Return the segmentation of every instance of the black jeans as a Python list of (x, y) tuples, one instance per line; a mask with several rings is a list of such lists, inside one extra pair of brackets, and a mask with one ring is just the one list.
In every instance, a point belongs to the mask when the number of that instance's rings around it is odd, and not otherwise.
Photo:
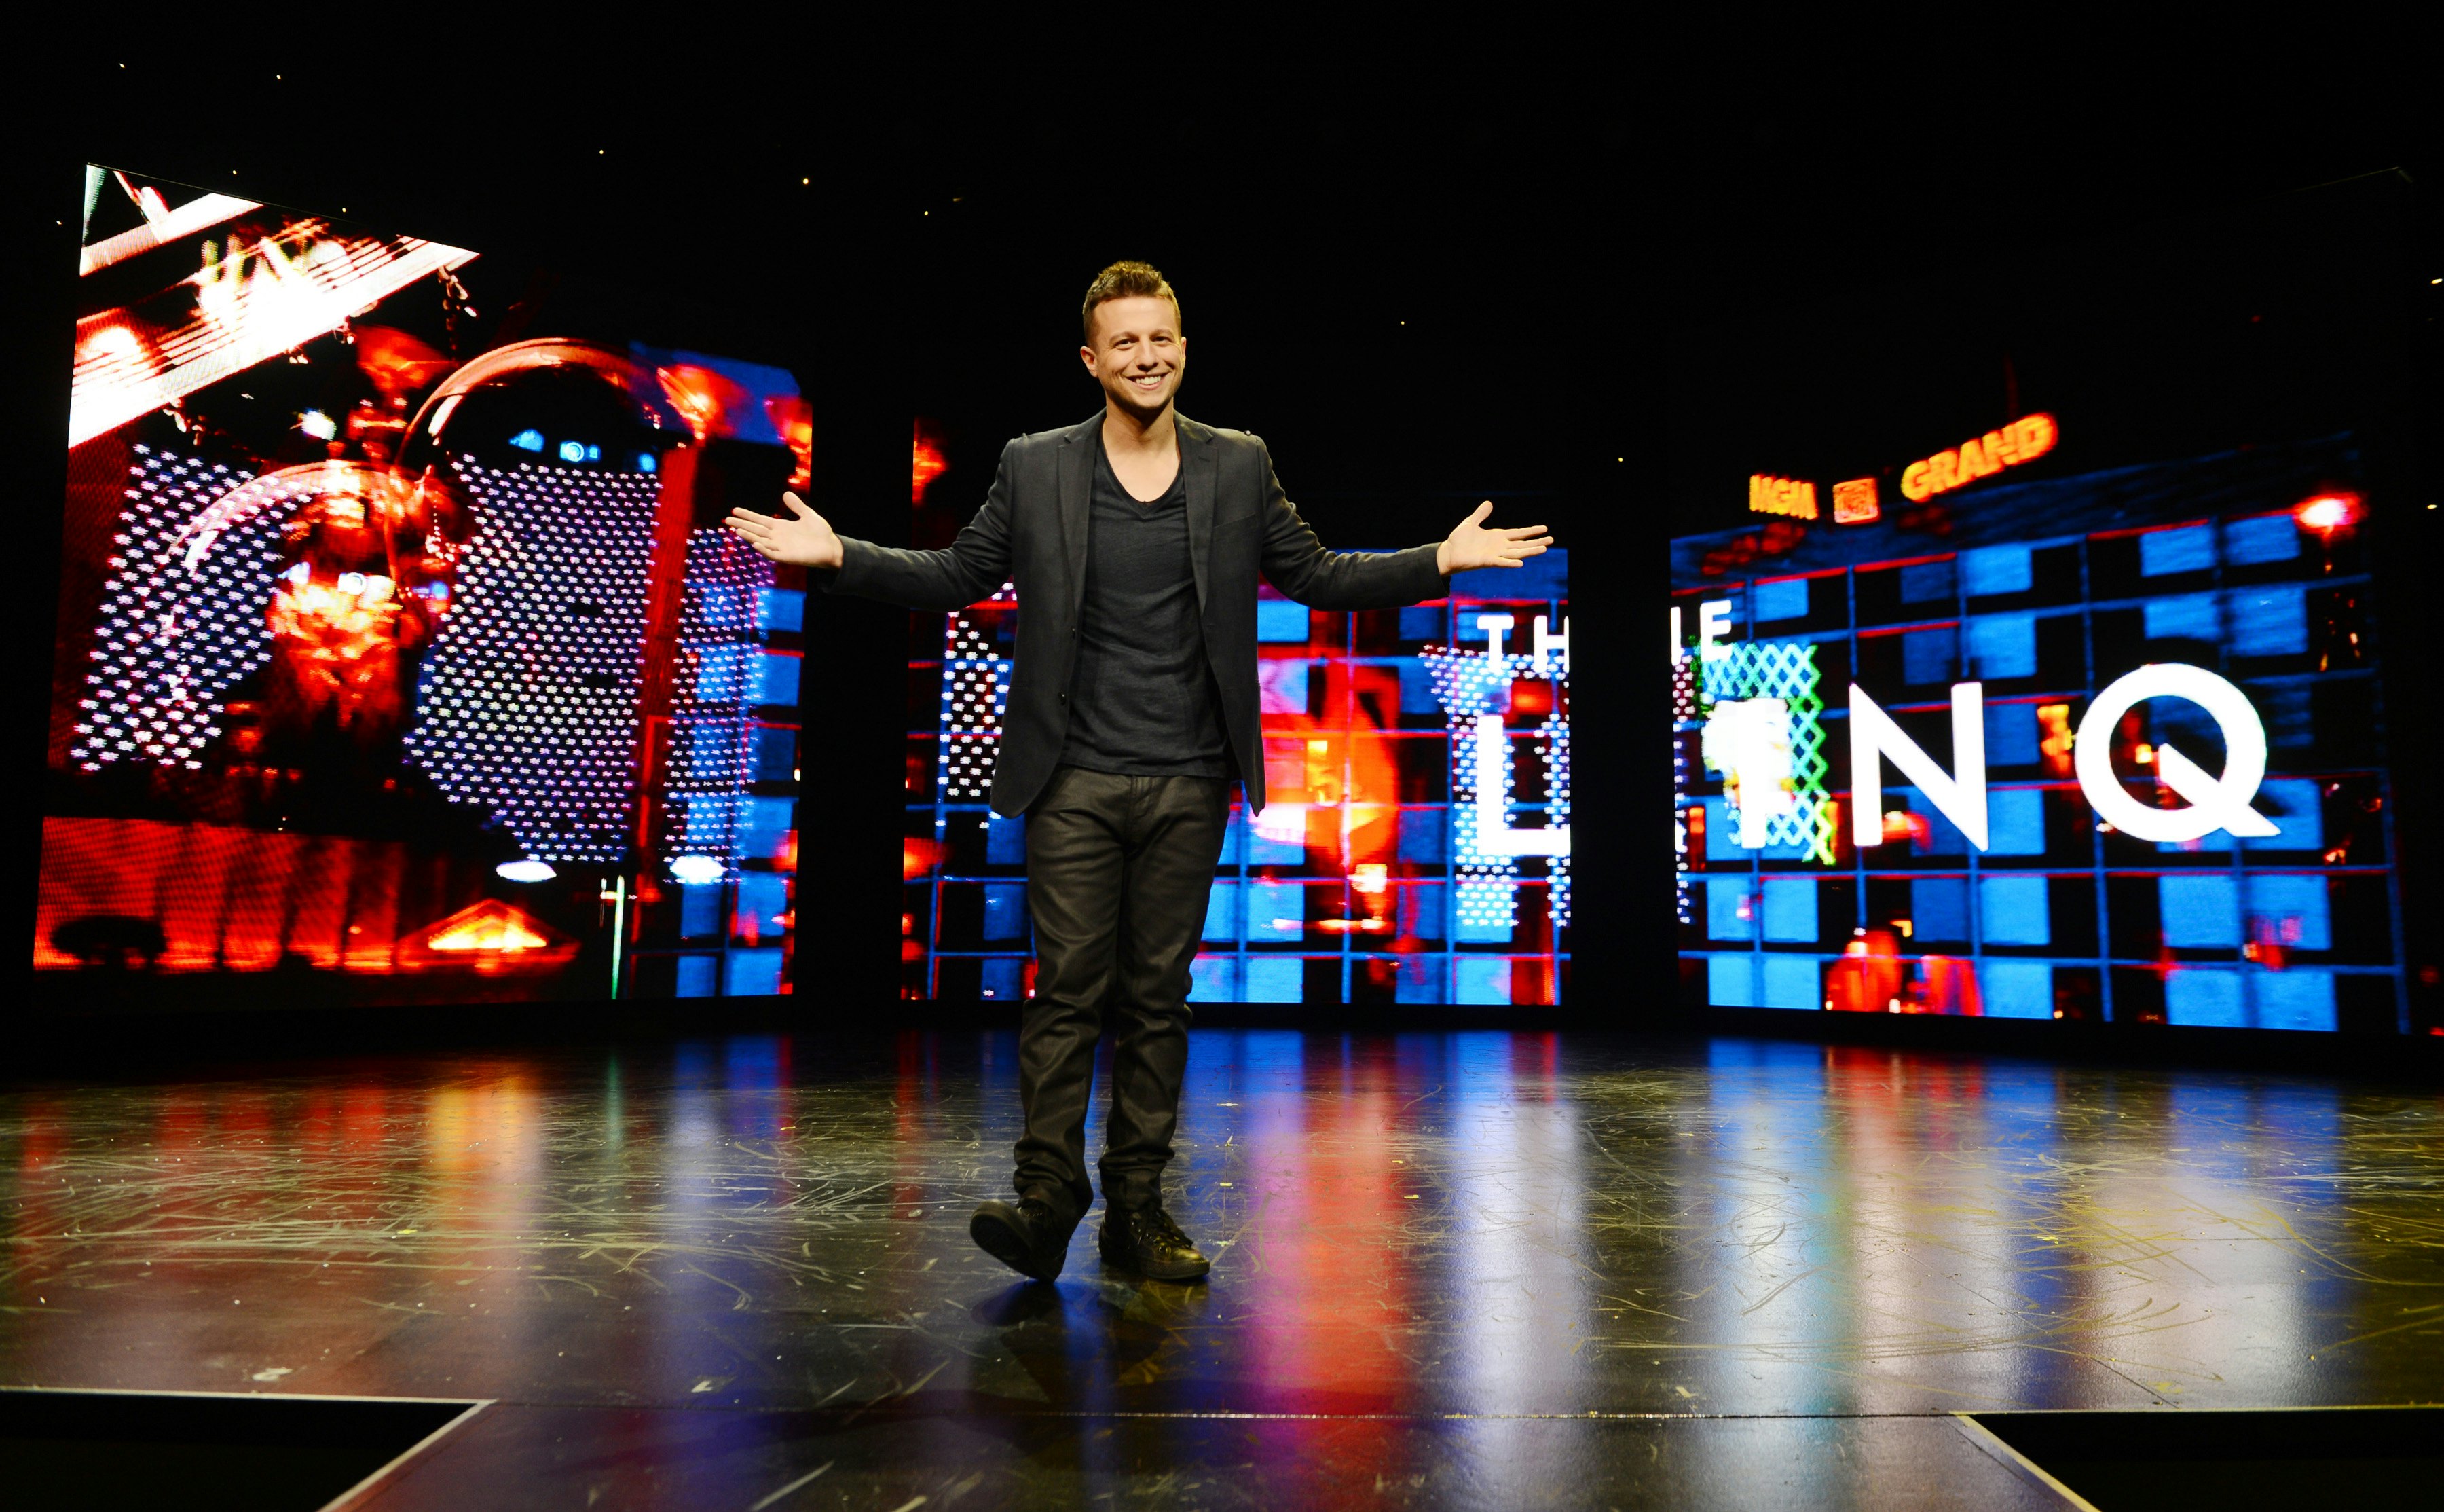
[(1160, 1173), (1170, 1159), (1187, 1053), (1187, 992), (1229, 814), (1231, 783), (1222, 778), (1122, 776), (1064, 765), (1026, 814), (1028, 892), (1038, 966), (1034, 994), (1023, 1012), (1019, 1080), (1025, 1130), (1016, 1147), (1016, 1189), (1041, 1196), (1074, 1222), (1091, 1207), (1093, 1192), (1084, 1173), (1084, 1129), (1098, 1044), (1108, 1023), (1113, 1036), (1112, 1097), (1100, 1172), (1107, 1206), (1125, 1208), (1158, 1204)]

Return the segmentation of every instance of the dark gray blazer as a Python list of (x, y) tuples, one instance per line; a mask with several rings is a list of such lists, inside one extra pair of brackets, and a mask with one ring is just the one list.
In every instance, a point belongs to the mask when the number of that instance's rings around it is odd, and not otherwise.
[[(843, 537), (843, 560), (828, 589), (944, 613), (974, 602), (1013, 581), (1021, 609), (1011, 684), (1007, 692), (991, 807), (1003, 815), (1023, 814), (1051, 776), (1064, 747), (1085, 564), (1098, 415), (1083, 424), (1021, 437), (1008, 443), (983, 507), (949, 547), (931, 551), (895, 549)], [(1205, 426), (1177, 416), (1192, 556), (1207, 655), (1251, 813), (1267, 802), (1257, 680), (1256, 604), (1258, 573), (1290, 599), (1326, 610), (1387, 609), (1442, 596), (1446, 588), (1432, 544), (1388, 554), (1326, 551), (1286, 496), (1262, 440), (1246, 433)]]

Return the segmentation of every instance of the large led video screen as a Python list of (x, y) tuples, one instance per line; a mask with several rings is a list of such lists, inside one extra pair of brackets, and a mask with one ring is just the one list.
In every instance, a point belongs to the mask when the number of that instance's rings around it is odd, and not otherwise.
[[(1563, 1001), (1570, 970), (1569, 552), (1558, 546), (1518, 567), (1456, 574), (1446, 598), (1403, 609), (1356, 613), (1311, 610), (1263, 586), (1258, 610), (1260, 702), (1269, 802), (1259, 815), (1235, 799), (1193, 973), (1192, 1003), (1549, 1005)], [(954, 614), (912, 616), (904, 789), (902, 996), (913, 999), (1018, 1001), (1031, 993), (1033, 967), (1025, 882), (1025, 820), (989, 811), (1001, 702), (1022, 606), (1009, 586)], [(954, 501), (942, 449), (919, 428), (912, 470), (921, 537), (927, 512), (971, 513), (975, 500)], [(1466, 513), (1466, 504), (1420, 516)]]
[(1670, 637), (1680, 976), (1686, 1001), (1722, 1006), (2381, 1033), (2409, 1026), (2404, 929), (2392, 798), (2401, 754), (2389, 739), (2383, 691), (2387, 661), (2417, 651), (2380, 642), (2371, 569), (2386, 524), (2351, 435), (2079, 470), (2077, 417), (2029, 415), (1885, 474), (1849, 480), (1751, 477), (1749, 524), (1673, 542)]
[(780, 367), (642, 343), (594, 316), (565, 329), (535, 254), (507, 259), (96, 166), (85, 175), (64, 546), (34, 953), (38, 983), (69, 1005), (132, 991), (149, 1005), (400, 1003), (772, 993), (789, 990), (802, 589), (717, 526), (730, 506), (805, 482), (813, 426), (795, 379)]

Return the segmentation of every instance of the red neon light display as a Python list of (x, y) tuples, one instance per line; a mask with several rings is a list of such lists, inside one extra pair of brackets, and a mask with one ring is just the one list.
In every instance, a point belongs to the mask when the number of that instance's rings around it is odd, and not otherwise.
[(386, 401), (398, 405), (446, 376), (458, 363), (409, 334), (381, 326), (357, 325), (352, 330), (354, 350), (360, 367)]
[(939, 842), (919, 839), (911, 838), (903, 839), (903, 881), (912, 880), (924, 875), (941, 860), (948, 848)]
[(1816, 490), (1814, 483), (1759, 474), (1750, 477), (1749, 507), (1754, 512), (1808, 520), (1820, 518)]
[[(545, 972), (566, 967), (576, 956), (577, 943), (509, 902), (477, 895), (491, 880), (478, 862), (424, 852), (404, 841), (254, 830), (224, 825), (50, 815), (45, 820), (33, 965), (43, 971), (107, 964), (164, 973), (261, 971), (283, 968), (362, 977), (503, 968)], [(282, 774), (256, 768), (231, 773), (230, 782), (260, 784)]]
[(1835, 522), (1843, 525), (1874, 523), (1881, 515), (1877, 478), (1870, 476), (1838, 483), (1832, 490)]
[(2361, 500), (2357, 494), (2339, 492), (2320, 494), (2303, 502), (2293, 512), (2300, 525), (2324, 535), (2355, 524), (2360, 517)]
[(699, 445), (713, 435), (729, 433), (732, 415), (750, 398), (743, 386), (722, 374), (697, 365), (682, 363), (657, 367), (655, 375), (666, 398), (690, 428)]
[(948, 463), (941, 450), (920, 432), (915, 437), (913, 454), (912, 480), (912, 503), (920, 502), (927, 487), (934, 478), (948, 469)]
[(485, 898), (443, 919), (403, 944), (402, 964), (462, 962), (480, 971), (565, 965), (576, 953), (576, 944), (512, 905), (496, 898)]
[(795, 458), (796, 466), (789, 480), (790, 488), (803, 489), (809, 487), (811, 479), (812, 420), (811, 405), (801, 395), (768, 395), (763, 401), (767, 415)]
[(489, 899), (461, 912), (426, 931), (424, 947), (437, 952), (487, 952), (512, 953), (546, 948), (549, 942), (525, 914), (507, 904)]

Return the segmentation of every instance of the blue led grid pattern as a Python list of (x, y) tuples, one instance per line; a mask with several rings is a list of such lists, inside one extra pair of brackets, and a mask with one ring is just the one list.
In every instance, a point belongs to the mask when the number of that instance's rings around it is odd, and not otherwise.
[(665, 830), (656, 839), (660, 857), (699, 856), (721, 861), (729, 880), (737, 879), (742, 833), (751, 828), (751, 799), (746, 790), (755, 768), (756, 705), (795, 703), (796, 689), (767, 688), (776, 668), (795, 672), (795, 658), (772, 656), (764, 649), (764, 615), (773, 579), (772, 564), (725, 528), (694, 529), (688, 538), (668, 743)]
[[(2379, 673), (2359, 531), (2321, 532), (2298, 522), (2292, 507), (2350, 468), (2349, 452), (2305, 449), (2304, 455), (2209, 459), (2126, 474), (2107, 489), (2078, 478), (1954, 500), (1949, 543), (1890, 530), (1822, 531), (1784, 560), (1707, 573), (1704, 562), (1740, 533), (1676, 542), (1675, 594), (1687, 634), (1673, 675), (1683, 961), (1706, 1003), (1817, 1010), (1831, 1005), (2031, 1018), (2077, 1017), (2310, 1030), (2408, 1022)], [(2141, 663), (2169, 660), (2201, 666), (2238, 684), (2266, 724), (2271, 762), (2253, 806), (2279, 827), (2274, 837), (2154, 844), (2100, 826), (2070, 772), (2071, 735), (2097, 689)], [(1796, 846), (1738, 847), (1721, 777), (1696, 758), (1702, 712), (1691, 688), (1698, 603), (1731, 602), (1732, 638), (1808, 646), (1825, 667), (1823, 720), (1842, 835), (1833, 866), (1806, 862)], [(1950, 770), (1948, 685), (1984, 682), (1990, 845), (1982, 853), (1887, 765), (1884, 845), (1852, 845), (1845, 695), (1856, 679)], [(2122, 771), (2165, 741), (2220, 765), (2220, 737), (2193, 705), (2162, 698), (2109, 732)]]
[[(1570, 863), (1540, 831), (1569, 823), (1566, 552), (1555, 549), (1520, 571), (1466, 574), (1451, 599), (1368, 615), (1318, 612), (1267, 592), (1258, 604), (1260, 697), (1271, 802), (1254, 821), (1235, 802), (1194, 969), (1192, 1001), (1497, 1003), (1554, 1001), (1566, 974)], [(1009, 587), (948, 617), (915, 616), (910, 708), (926, 710), (910, 733), (903, 993), (908, 997), (1021, 999), (1029, 980), (1023, 821), (993, 818), (987, 807), (1018, 606)], [(1490, 811), (1475, 803), (1480, 720), (1495, 721), (1485, 748), (1511, 791)], [(1483, 815), (1497, 814), (1509, 840), (1476, 846)]]

